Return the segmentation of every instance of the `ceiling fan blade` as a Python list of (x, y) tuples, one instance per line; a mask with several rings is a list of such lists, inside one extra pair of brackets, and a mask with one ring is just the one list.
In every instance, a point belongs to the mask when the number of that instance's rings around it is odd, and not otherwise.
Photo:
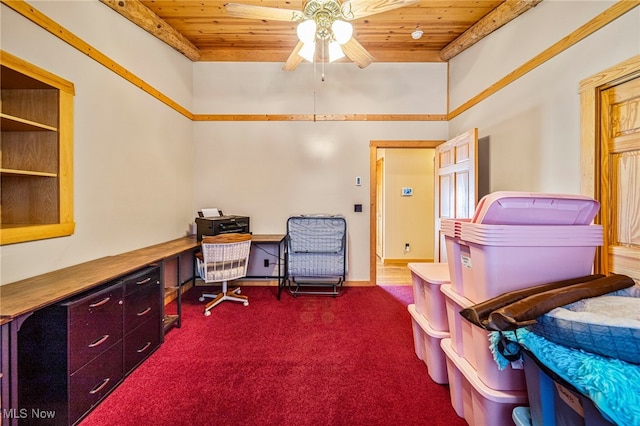
[(300, 11), (288, 9), (250, 5), (234, 3), (227, 3), (225, 6), (228, 16), (251, 19), (296, 22), (303, 20), (303, 15)]
[(353, 20), (403, 7), (419, 3), (420, 0), (351, 0), (343, 3), (342, 6), (342, 10), (345, 17), (349, 20)]
[(361, 68), (364, 68), (372, 63), (374, 58), (371, 55), (353, 36), (349, 41), (341, 46), (343, 51), (347, 57), (353, 61), (357, 65)]
[(303, 42), (299, 41), (288, 58), (284, 65), (282, 69), (285, 71), (291, 71), (295, 70), (300, 63), (302, 63), (303, 59), (298, 53), (303, 46)]

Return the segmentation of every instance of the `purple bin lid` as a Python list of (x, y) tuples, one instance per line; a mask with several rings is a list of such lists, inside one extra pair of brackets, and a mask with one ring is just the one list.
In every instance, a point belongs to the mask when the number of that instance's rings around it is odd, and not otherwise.
[(589, 197), (580, 195), (499, 191), (487, 195), (480, 200), (472, 221), (473, 223), (511, 225), (587, 225), (592, 222), (600, 207), (599, 202)]

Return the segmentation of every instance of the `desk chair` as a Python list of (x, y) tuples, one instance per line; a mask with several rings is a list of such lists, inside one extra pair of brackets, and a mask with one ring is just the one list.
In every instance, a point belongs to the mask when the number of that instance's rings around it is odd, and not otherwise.
[(196, 255), (198, 275), (207, 283), (222, 282), (222, 291), (216, 294), (208, 293), (203, 293), (199, 300), (204, 301), (206, 297), (214, 299), (205, 305), (204, 315), (209, 317), (211, 308), (226, 300), (241, 302), (247, 307), (249, 303), (246, 295), (240, 295), (240, 287), (228, 289), (228, 281), (237, 279), (246, 276), (251, 242), (251, 234), (230, 233), (204, 237), (201, 246), (201, 252)]

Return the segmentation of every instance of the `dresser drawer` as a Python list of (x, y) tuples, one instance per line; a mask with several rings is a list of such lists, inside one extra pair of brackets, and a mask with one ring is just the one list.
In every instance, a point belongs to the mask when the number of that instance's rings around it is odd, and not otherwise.
[(69, 372), (75, 371), (99, 355), (123, 337), (123, 309), (122, 286), (118, 284), (90, 296), (76, 300), (68, 303), (68, 324)]
[(68, 309), (68, 323), (73, 324), (78, 322), (83, 323), (90, 323), (96, 321), (100, 321), (117, 315), (117, 311), (121, 312), (121, 308), (123, 297), (122, 283), (120, 281), (101, 290), (88, 295), (72, 299), (70, 301), (60, 304)]
[(100, 356), (71, 375), (69, 379), (69, 424), (73, 424), (84, 415), (102, 399), (116, 386), (120, 383), (123, 377), (123, 360), (122, 356), (123, 344), (121, 339)]
[(161, 340), (161, 335), (163, 331), (162, 323), (160, 319), (156, 320), (155, 318), (147, 321), (137, 328), (124, 336), (124, 369), (126, 375), (130, 372), (140, 363), (150, 355), (153, 351), (159, 347)]
[(155, 283), (160, 283), (160, 269), (158, 266), (156, 266), (145, 268), (137, 273), (124, 277), (125, 294), (129, 294), (142, 288), (146, 286), (151, 285)]
[(125, 311), (124, 324), (125, 334), (139, 326), (146, 321), (152, 318), (159, 322), (162, 317), (161, 295), (161, 290), (159, 280), (148, 284), (134, 292), (129, 294), (125, 298), (124, 307)]

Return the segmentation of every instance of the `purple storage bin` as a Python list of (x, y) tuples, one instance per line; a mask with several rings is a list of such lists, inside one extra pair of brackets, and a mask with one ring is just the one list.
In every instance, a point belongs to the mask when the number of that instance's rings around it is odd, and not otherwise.
[(473, 223), (512, 225), (587, 225), (592, 222), (600, 207), (599, 202), (586, 196), (567, 194), (555, 194), (520, 192), (498, 191), (487, 195), (481, 199), (472, 219)]

